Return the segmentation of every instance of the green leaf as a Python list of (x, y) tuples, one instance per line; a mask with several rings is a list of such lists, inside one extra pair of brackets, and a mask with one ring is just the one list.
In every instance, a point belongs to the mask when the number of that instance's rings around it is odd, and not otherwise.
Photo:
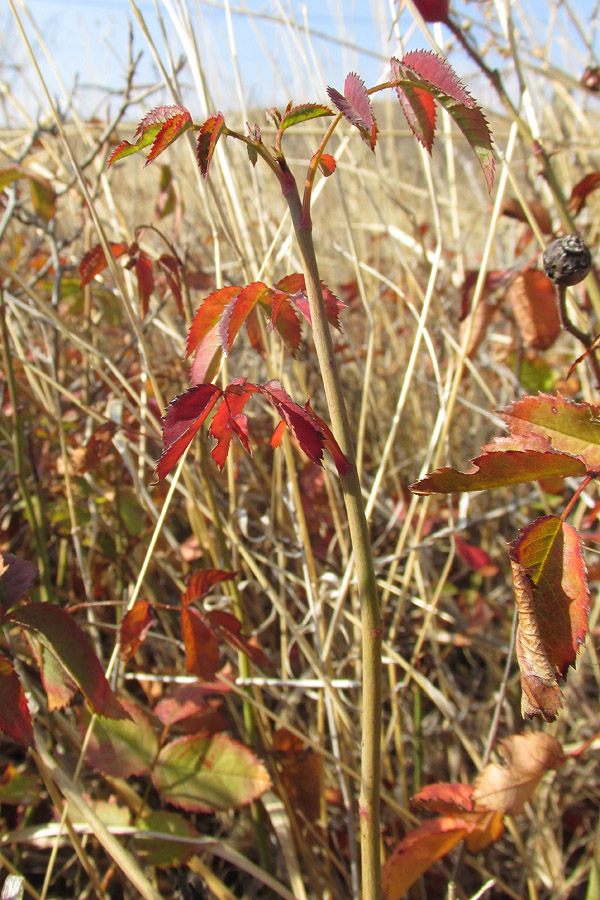
[(82, 629), (78, 626), (70, 614), (56, 605), (48, 603), (30, 603), (13, 610), (5, 620), (32, 631), (37, 639), (56, 655), (74, 679), (88, 700), (94, 711), (100, 715), (118, 719), (129, 718), (120, 704), (107, 681), (99, 661)]
[[(173, 867), (185, 864), (195, 850), (195, 843), (199, 842), (200, 836), (191, 823), (178, 813), (161, 810), (152, 812), (146, 815), (137, 822), (137, 831), (135, 840), (136, 848), (146, 865), (161, 867)], [(146, 832), (152, 833), (145, 837)]]
[[(554, 452), (550, 448), (546, 451), (512, 449), (512, 444), (501, 444), (502, 439), (498, 439), (495, 443), (484, 448), (485, 452), (471, 461), (472, 467), (464, 473), (450, 467), (443, 467), (426, 476), (409, 487), (412, 492), (418, 494), (466, 492), (490, 489), (537, 480), (551, 476), (584, 475), (587, 469), (581, 460), (567, 454)], [(507, 449), (501, 449), (505, 445)]]
[[(139, 708), (132, 703), (124, 701), (123, 706), (130, 718), (120, 720), (101, 718), (96, 721), (86, 754), (87, 761), (96, 769), (106, 775), (124, 778), (141, 775), (149, 772), (156, 758), (159, 748), (158, 739), (149, 719)], [(85, 730), (88, 723), (88, 717), (84, 716), (82, 724)]]
[(155, 787), (166, 801), (184, 809), (205, 812), (234, 809), (249, 803), (270, 787), (270, 778), (265, 768), (247, 747), (223, 734), (213, 736), (195, 735), (178, 739), (168, 744), (161, 751), (152, 778)]
[(299, 123), (319, 117), (328, 116), (332, 116), (333, 112), (325, 105), (314, 103), (310, 103), (288, 108), (280, 124), (280, 132)]
[(193, 125), (189, 111), (183, 107), (174, 105), (158, 107), (148, 113), (142, 120), (138, 126), (134, 137), (134, 144), (124, 140), (113, 152), (108, 163), (109, 168), (115, 162), (152, 145), (145, 164), (149, 164), (173, 142)]
[(595, 472), (600, 471), (600, 406), (565, 400), (559, 393), (557, 396), (541, 394), (537, 396), (527, 396), (499, 412), (513, 435), (520, 435), (525, 439), (532, 435), (536, 435), (546, 439), (555, 450), (577, 456), (584, 462), (588, 471)]

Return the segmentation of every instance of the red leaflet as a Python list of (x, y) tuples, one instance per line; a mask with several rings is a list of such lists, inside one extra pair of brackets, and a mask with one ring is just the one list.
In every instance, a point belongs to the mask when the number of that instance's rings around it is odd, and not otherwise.
[(158, 107), (151, 111), (142, 119), (135, 133), (133, 144), (125, 140), (113, 151), (108, 163), (109, 167), (116, 161), (139, 151), (152, 144), (145, 165), (149, 164), (173, 142), (192, 126), (191, 116), (187, 109), (174, 105), (166, 107)]
[(147, 254), (140, 252), (135, 263), (135, 269), (138, 285), (138, 291), (140, 311), (140, 316), (143, 320), (148, 312), (150, 296), (152, 295), (154, 289), (153, 266), (153, 261)]
[(124, 663), (128, 662), (135, 654), (144, 640), (153, 620), (152, 608), (148, 601), (139, 599), (125, 615), (122, 620), (119, 632), (120, 642), (120, 654)]
[(344, 96), (335, 89), (328, 86), (327, 93), (336, 107), (349, 122), (356, 127), (362, 138), (372, 150), (374, 150), (377, 138), (377, 126), (370, 100), (363, 80), (355, 73), (349, 73), (344, 83)]
[(189, 357), (195, 350), (195, 354), (191, 369), (190, 376), (192, 384), (200, 384), (206, 380), (216, 354), (220, 347), (220, 339), (218, 326), (219, 320), (227, 304), (234, 297), (242, 290), (241, 286), (234, 285), (219, 289), (204, 300), (194, 316), (188, 335), (186, 345), (186, 356)]
[(205, 624), (201, 615), (197, 610), (189, 607), (182, 607), (181, 616), (182, 635), (185, 647), (186, 657), (186, 671), (206, 680), (213, 679), (219, 667), (220, 654), (218, 640), (213, 630)]
[[(308, 298), (306, 292), (304, 275), (299, 272), (283, 277), (275, 286), (276, 290), (285, 292), (289, 295), (290, 299), (312, 328), (312, 323)], [(339, 316), (342, 310), (346, 308), (347, 304), (336, 296), (322, 281), (321, 286), (328, 320), (332, 326), (341, 331)]]
[(404, 80), (403, 85), (396, 85), (395, 89), (403, 112), (409, 126), (415, 136), (430, 154), (435, 136), (436, 108), (434, 99), (430, 92), (408, 82), (417, 80), (412, 74), (410, 70), (400, 63), (398, 59), (391, 57), (391, 71), (393, 80)]
[(205, 121), (200, 130), (197, 145), (197, 158), (202, 175), (205, 181), (208, 177), (209, 168), (219, 137), (226, 128), (223, 115), (219, 113), (210, 117)]
[(413, 0), (415, 6), (425, 21), (430, 23), (439, 22), (446, 22), (448, 18), (449, 6), (449, 0)]
[(352, 469), (352, 465), (346, 458), (334, 437), (328, 425), (319, 417), (313, 411), (308, 400), (304, 407), (311, 415), (319, 425), (323, 434), (325, 441), (325, 448), (333, 458), (338, 474), (342, 475), (347, 473)]
[(274, 379), (262, 386), (256, 386), (275, 409), (295, 437), (304, 453), (314, 462), (322, 466), (322, 459), (325, 442), (322, 431), (315, 419), (302, 407), (293, 401), (285, 391), (278, 380)]
[(180, 272), (180, 261), (175, 257), (171, 255), (161, 255), (157, 260), (157, 264), (164, 274), (169, 288), (173, 296), (179, 313), (183, 315), (183, 307)]
[(269, 667), (269, 661), (262, 649), (254, 643), (252, 638), (243, 635), (241, 622), (233, 615), (221, 610), (212, 610), (205, 615), (210, 623), (229, 644), (246, 655), (254, 662), (264, 668)]
[(424, 98), (422, 90), (431, 95), (452, 117), (467, 139), (475, 153), (483, 171), (489, 192), (493, 184), (494, 168), (494, 159), (489, 128), (483, 113), (446, 60), (431, 52), (425, 51), (415, 51), (406, 54), (400, 63), (395, 57), (391, 59), (392, 79), (397, 82), (396, 89), (409, 125), (423, 145), (430, 151), (433, 140), (435, 123), (431, 103)]
[(273, 289), (260, 282), (255, 282), (245, 287), (231, 299), (225, 308), (219, 322), (219, 331), (220, 343), (224, 352), (228, 354), (241, 327), (258, 302), (267, 302), (273, 295)]
[(319, 160), (319, 168), (324, 176), (324, 177), (328, 177), (333, 174), (336, 168), (336, 162), (333, 156), (326, 154), (322, 154)]
[(237, 435), (245, 450), (251, 455), (251, 450), (248, 437), (248, 417), (241, 413), (252, 392), (250, 391), (241, 395), (226, 394), (220, 404), (214, 416), (209, 429), (209, 434), (217, 440), (217, 444), (212, 451), (211, 456), (222, 471), (226, 461), (232, 438)]
[[(103, 247), (99, 243), (88, 251), (84, 256), (79, 265), (79, 271), (81, 278), (81, 286), (83, 287), (92, 281), (94, 277), (102, 271), (107, 266), (107, 262)], [(127, 251), (128, 247), (127, 243), (123, 242), (119, 243), (111, 243), (110, 246), (113, 257), (117, 259)]]
[(216, 569), (207, 569), (196, 572), (190, 577), (187, 590), (182, 594), (182, 602), (184, 606), (188, 606), (193, 602), (205, 596), (211, 591), (212, 587), (224, 581), (232, 579), (239, 573)]
[(454, 538), (457, 556), (472, 569), (487, 577), (494, 575), (499, 571), (499, 567), (485, 551), (480, 547), (467, 543), (455, 535)]
[(160, 482), (171, 471), (202, 425), (222, 393), (219, 388), (211, 384), (200, 384), (174, 399), (167, 407), (163, 421), (163, 440), (164, 448), (156, 469), (157, 478)]
[(295, 358), (300, 345), (302, 336), (299, 318), (288, 294), (282, 291), (274, 291), (273, 296), (271, 318), (267, 326), (268, 331), (275, 329), (283, 340), (291, 356)]
[(19, 743), (30, 747), (34, 747), (34, 738), (31, 718), (24, 692), (19, 679), (10, 661), (4, 655), (0, 655), (0, 730)]

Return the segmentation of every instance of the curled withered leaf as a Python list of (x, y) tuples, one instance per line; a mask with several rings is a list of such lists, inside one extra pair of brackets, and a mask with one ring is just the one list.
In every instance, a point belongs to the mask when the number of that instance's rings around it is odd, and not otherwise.
[(553, 736), (542, 732), (533, 732), (528, 734), (510, 736), (501, 742), (500, 754), (504, 760), (504, 765), (492, 763), (487, 766), (476, 780), (472, 797), (476, 809), (486, 809), (513, 815), (520, 813), (532, 794), (541, 778), (549, 771), (558, 768), (563, 762), (565, 758), (561, 745)]
[(522, 697), (521, 704), (522, 716), (527, 717), (541, 715), (545, 721), (553, 721), (557, 715), (562, 703), (555, 670), (551, 666), (544, 650), (534, 609), (534, 586), (529, 576), (517, 562), (511, 561), (513, 572), (513, 580), (519, 617), (519, 622), (516, 641), (516, 652), (521, 674)]
[(525, 345), (534, 349), (545, 350), (552, 346), (559, 334), (561, 329), (553, 284), (545, 274), (537, 269), (527, 269), (517, 275), (510, 286), (506, 295), (512, 306), (515, 318)]

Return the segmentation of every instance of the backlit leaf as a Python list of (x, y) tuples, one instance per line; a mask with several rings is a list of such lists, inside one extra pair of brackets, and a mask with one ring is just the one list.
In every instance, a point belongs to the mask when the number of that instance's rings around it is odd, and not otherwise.
[(201, 173), (205, 181), (208, 177), (209, 167), (219, 138), (225, 129), (225, 124), (223, 115), (219, 113), (208, 118), (201, 127), (198, 138), (196, 154)]
[(357, 128), (362, 138), (372, 150), (374, 150), (377, 138), (377, 127), (370, 99), (363, 81), (356, 73), (349, 73), (344, 83), (344, 96), (335, 89), (328, 86), (327, 92), (332, 102), (347, 120)]
[(256, 799), (270, 787), (270, 778), (265, 768), (248, 748), (224, 734), (210, 736), (199, 735), (181, 738), (166, 745), (160, 753), (152, 778), (155, 787), (166, 801), (183, 809), (204, 812), (235, 809)]
[[(94, 277), (102, 271), (107, 266), (107, 262), (103, 247), (99, 243), (88, 251), (84, 256), (79, 265), (79, 271), (81, 278), (81, 286), (83, 287), (92, 281)], [(119, 243), (111, 243), (110, 248), (113, 256), (116, 260), (127, 251), (128, 245), (124, 242)]]
[(256, 282), (247, 286), (233, 296), (225, 308), (219, 322), (219, 334), (221, 346), (226, 354), (229, 354), (234, 341), (240, 329), (258, 302), (265, 302), (273, 296), (274, 290), (261, 282)]
[(100, 715), (118, 719), (129, 718), (110, 687), (97, 657), (86, 636), (70, 614), (54, 604), (40, 602), (23, 605), (9, 614), (10, 621), (32, 631), (37, 639), (53, 652), (78, 684), (94, 711)]
[[(159, 741), (151, 722), (145, 713), (132, 703), (124, 701), (124, 706), (130, 718), (118, 721), (101, 717), (96, 721), (88, 743), (86, 754), (87, 761), (96, 769), (106, 775), (124, 778), (146, 774), (151, 770), (159, 749)], [(82, 734), (88, 730), (88, 717), (84, 715), (81, 722)]]
[(153, 620), (152, 608), (149, 602), (145, 600), (137, 600), (129, 611), (123, 617), (119, 631), (121, 658), (125, 664), (134, 656), (144, 640)]
[(174, 105), (158, 107), (146, 114), (138, 126), (134, 136), (134, 144), (124, 140), (113, 152), (108, 163), (109, 167), (115, 162), (152, 145), (145, 164), (149, 164), (173, 142), (193, 125), (189, 111), (181, 106)]
[(242, 289), (238, 284), (222, 288), (209, 295), (201, 304), (195, 314), (190, 327), (186, 344), (186, 358), (195, 353), (190, 376), (192, 384), (198, 385), (206, 381), (208, 373), (214, 358), (220, 347), (220, 340), (218, 324), (222, 314), (227, 305)]
[(408, 118), (409, 124), (427, 149), (431, 150), (434, 124), (431, 117), (431, 108), (420, 94), (416, 94), (416, 89), (429, 93), (451, 116), (475, 152), (485, 177), (489, 192), (493, 183), (495, 161), (492, 148), (490, 131), (485, 116), (446, 60), (431, 51), (413, 51), (405, 54), (401, 62), (392, 57), (392, 79), (397, 82), (396, 89), (399, 96), (405, 85), (409, 88), (408, 100), (411, 104), (412, 115)]
[(20, 681), (9, 659), (0, 653), (0, 730), (17, 742), (26, 746), (34, 747), (34, 739), (32, 722), (26, 698)]
[[(275, 286), (275, 290), (287, 293), (293, 303), (312, 328), (312, 323), (308, 298), (306, 291), (304, 275), (299, 272), (283, 277)], [(322, 281), (321, 285), (327, 318), (332, 326), (341, 331), (339, 315), (346, 307), (346, 303), (338, 298)]]
[(392, 80), (402, 80), (402, 84), (397, 84), (395, 88), (403, 113), (412, 132), (430, 154), (432, 149), (435, 135), (436, 113), (435, 101), (430, 92), (410, 82), (416, 79), (411, 70), (402, 65), (397, 58), (391, 57), (391, 64)]
[(302, 335), (298, 316), (288, 294), (281, 291), (275, 291), (273, 295), (271, 315), (267, 330), (275, 329), (282, 339), (291, 355), (295, 358), (301, 342)]
[(163, 440), (164, 448), (156, 469), (157, 477), (159, 481), (165, 478), (178, 461), (184, 451), (189, 445), (199, 430), (222, 393), (219, 388), (211, 384), (200, 384), (192, 388), (172, 401), (166, 409), (163, 421)]
[(319, 159), (318, 166), (324, 177), (328, 177), (333, 174), (336, 168), (336, 162), (334, 157), (329, 154), (322, 154)]
[(319, 117), (328, 116), (333, 116), (332, 112), (327, 106), (315, 103), (309, 103), (292, 107), (287, 110), (281, 121), (280, 128), (282, 132), (288, 128), (305, 121)]
[(545, 516), (525, 527), (510, 547), (519, 619), (517, 650), (523, 690), (522, 711), (525, 716), (540, 715), (547, 721), (553, 721), (560, 705), (560, 693), (556, 679), (565, 677), (569, 666), (574, 666), (577, 654), (587, 635), (590, 598), (581, 540), (576, 529), (556, 516)]
[(511, 815), (518, 815), (532, 795), (541, 778), (549, 771), (556, 769), (564, 762), (565, 756), (561, 745), (556, 738), (543, 732), (530, 733), (510, 736), (501, 741), (500, 755), (506, 760), (502, 766), (491, 762), (476, 779), (473, 794), (473, 800), (479, 810), (483, 808)]

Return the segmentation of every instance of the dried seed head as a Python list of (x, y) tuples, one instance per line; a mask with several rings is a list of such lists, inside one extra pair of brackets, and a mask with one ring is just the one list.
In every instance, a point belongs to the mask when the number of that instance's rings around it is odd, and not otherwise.
[(592, 260), (590, 252), (585, 244), (578, 235), (572, 234), (553, 241), (547, 246), (543, 254), (543, 264), (546, 275), (557, 285), (565, 287), (575, 285), (584, 279), (592, 267)]

